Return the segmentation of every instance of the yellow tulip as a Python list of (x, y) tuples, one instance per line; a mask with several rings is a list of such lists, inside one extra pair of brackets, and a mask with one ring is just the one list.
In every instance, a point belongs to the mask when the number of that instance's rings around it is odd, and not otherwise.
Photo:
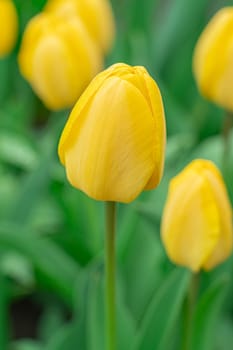
[(116, 64), (101, 73), (94, 79), (75, 106), (63, 131), (59, 145), (59, 155), (61, 162), (65, 167), (68, 180), (75, 187), (83, 191), (92, 198), (99, 200), (122, 202), (129, 202), (135, 199), (142, 191), (154, 188), (159, 184), (163, 170), (165, 142), (165, 125), (163, 104), (158, 86), (143, 67), (132, 67), (125, 64)]
[(64, 20), (59, 16), (52, 15), (45, 13), (41, 13), (32, 19), (29, 23), (25, 31), (19, 55), (19, 64), (22, 75), (29, 81), (35, 91), (49, 109), (56, 110), (72, 106), (94, 76), (101, 70), (102, 64), (102, 55), (94, 42), (89, 35), (81, 21), (75, 18), (71, 18)]
[(18, 31), (18, 18), (17, 14), (16, 9), (13, 2), (10, 0), (0, 0), (0, 57), (3, 57), (11, 52), (16, 42)]
[(90, 34), (102, 49), (104, 52), (108, 52), (112, 45), (114, 37), (115, 31), (115, 27), (113, 14), (111, 6), (109, 0), (49, 0), (44, 10), (50, 12), (55, 12), (65, 17), (74, 16), (78, 16), (84, 23), (86, 27)]
[(193, 67), (196, 80), (201, 93), (208, 99), (230, 111), (233, 111), (233, 7), (227, 7), (220, 10), (212, 19), (202, 33), (197, 43), (194, 53)]
[(187, 267), (196, 272), (202, 268), (206, 270), (211, 269), (226, 259), (231, 254), (232, 248), (233, 229), (232, 224), (232, 210), (221, 174), (212, 162), (205, 160), (195, 160), (189, 164), (186, 168), (171, 181), (168, 196), (163, 215), (162, 222), (162, 239), (169, 258), (175, 263)]

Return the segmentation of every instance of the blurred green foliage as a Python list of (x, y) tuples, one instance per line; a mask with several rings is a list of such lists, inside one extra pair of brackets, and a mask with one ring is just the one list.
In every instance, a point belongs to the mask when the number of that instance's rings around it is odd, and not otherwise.
[[(0, 350), (67, 350), (71, 349), (92, 350), (102, 350), (104, 338), (103, 274), (104, 218), (103, 204), (95, 202), (70, 186), (65, 177), (64, 170), (59, 163), (56, 150), (59, 137), (69, 112), (51, 113), (44, 107), (20, 75), (17, 63), (17, 53), (24, 28), (29, 19), (43, 8), (45, 0), (15, 0), (20, 20), (20, 32), (17, 46), (11, 56), (0, 61)], [(119, 350), (172, 350), (179, 349), (182, 307), (190, 276), (188, 271), (172, 266), (165, 254), (159, 238), (160, 221), (170, 178), (176, 174), (192, 159), (201, 157), (213, 160), (223, 172), (232, 201), (233, 199), (233, 133), (227, 161), (223, 164), (223, 152), (222, 127), (225, 113), (203, 99), (197, 91), (192, 74), (192, 52), (198, 36), (208, 20), (216, 10), (225, 5), (233, 5), (233, 1), (191, 0), (112, 0), (117, 23), (117, 35), (114, 49), (106, 61), (106, 65), (119, 61), (146, 66), (151, 74), (158, 82), (162, 92), (166, 113), (168, 138), (166, 164), (164, 178), (157, 190), (143, 193), (138, 200), (128, 206), (119, 205), (118, 211), (119, 215), (117, 241), (118, 284), (117, 305)], [(232, 282), (233, 262), (231, 257), (227, 262), (211, 272), (202, 274), (200, 296), (195, 318), (193, 350), (228, 350), (233, 340), (233, 286)], [(13, 306), (28, 299), (40, 307), (40, 317), (33, 321), (34, 333), (17, 334), (17, 326), (13, 321), (15, 316)], [(27, 325), (28, 321), (21, 311), (19, 323)]]

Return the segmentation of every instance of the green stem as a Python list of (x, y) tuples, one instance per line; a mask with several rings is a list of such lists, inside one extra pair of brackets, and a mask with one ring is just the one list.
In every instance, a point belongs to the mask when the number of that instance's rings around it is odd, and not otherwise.
[(191, 350), (191, 344), (193, 328), (193, 322), (195, 309), (199, 286), (199, 280), (200, 276), (199, 273), (193, 273), (190, 283), (188, 292), (184, 305), (184, 324), (183, 331), (182, 346), (182, 350)]
[(115, 239), (115, 234), (116, 212), (116, 203), (112, 202), (106, 202), (106, 231), (105, 254), (106, 282), (105, 287), (105, 300), (106, 316), (105, 320), (106, 334), (106, 350), (116, 350), (116, 315), (115, 308), (116, 310), (115, 293)]
[(230, 133), (233, 126), (233, 113), (228, 111), (226, 111), (225, 119), (224, 120), (222, 134), (224, 142), (223, 159), (223, 165), (226, 166), (227, 164), (227, 159), (229, 154), (230, 142)]

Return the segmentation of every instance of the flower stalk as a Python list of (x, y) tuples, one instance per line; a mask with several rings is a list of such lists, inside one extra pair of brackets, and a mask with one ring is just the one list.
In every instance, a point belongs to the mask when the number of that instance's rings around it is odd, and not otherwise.
[(116, 350), (116, 303), (115, 280), (116, 269), (115, 254), (115, 237), (116, 215), (116, 202), (106, 202), (106, 229), (105, 252), (105, 270), (106, 268), (105, 277), (105, 324), (106, 350)]
[(191, 278), (188, 292), (184, 305), (184, 325), (183, 330), (182, 345), (181, 349), (184, 350), (191, 350), (192, 340), (193, 327), (195, 310), (198, 293), (199, 287), (200, 273), (193, 273)]

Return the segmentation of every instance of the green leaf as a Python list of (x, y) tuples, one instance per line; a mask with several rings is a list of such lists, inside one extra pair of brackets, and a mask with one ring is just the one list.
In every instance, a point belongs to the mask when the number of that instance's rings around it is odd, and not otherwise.
[(17, 178), (8, 172), (3, 171), (1, 172), (0, 170), (0, 198), (4, 198), (4, 201), (0, 199), (0, 217), (5, 219), (7, 214), (9, 213), (9, 210), (15, 197), (15, 194), (18, 188), (18, 178)]
[(199, 29), (201, 19), (203, 19), (203, 15), (207, 7), (208, 0), (198, 0), (190, 2), (187, 6), (187, 0), (173, 0), (167, 10), (164, 17), (160, 12), (158, 12), (160, 16), (157, 21), (156, 26), (154, 48), (154, 61), (157, 69), (161, 69), (168, 58), (173, 57), (175, 53), (179, 52), (180, 46), (183, 50), (183, 44), (185, 40), (190, 39), (190, 35), (191, 35)]
[(118, 211), (119, 223), (117, 228), (118, 232), (118, 234), (117, 232), (118, 238), (116, 242), (117, 246), (117, 255), (121, 264), (125, 266), (125, 261), (127, 258), (128, 248), (131, 244), (132, 236), (134, 236), (135, 232), (137, 229), (139, 222), (139, 217), (137, 212), (133, 206), (132, 205), (128, 206), (126, 211), (124, 206), (119, 205)]
[(19, 284), (28, 288), (32, 287), (34, 284), (34, 276), (31, 264), (30, 263), (27, 259), (20, 254), (8, 250), (2, 252), (1, 261), (1, 268), (4, 274), (4, 275), (8, 276), (19, 283)]
[(210, 286), (199, 301), (197, 307), (194, 320), (194, 329), (192, 339), (192, 345), (191, 349), (196, 350), (209, 350), (213, 349), (215, 338), (213, 335), (215, 334), (215, 327), (224, 298), (226, 294), (227, 289), (226, 287), (229, 281), (229, 276), (222, 276)]
[(0, 246), (10, 250), (21, 254), (29, 260), (36, 269), (41, 273), (43, 285), (53, 290), (69, 304), (72, 304), (73, 292), (73, 288), (75, 281), (79, 276), (79, 269), (77, 264), (57, 246), (54, 243), (47, 239), (37, 237), (35, 233), (11, 224), (0, 224)]
[(9, 221), (17, 222), (21, 224), (27, 224), (36, 206), (46, 192), (52, 180), (51, 175), (52, 169), (54, 165), (58, 160), (56, 153), (57, 143), (57, 139), (58, 135), (61, 131), (61, 124), (64, 124), (64, 114), (58, 115), (54, 114), (51, 118), (50, 122), (42, 139), (40, 145), (42, 148), (42, 154), (40, 160), (37, 165), (36, 168), (27, 175), (22, 182), (18, 192), (15, 195), (14, 201), (8, 217)]
[(88, 269), (82, 270), (80, 272), (79, 280), (75, 282), (73, 297), (73, 305), (74, 313), (73, 322), (62, 326), (58, 328), (56, 332), (53, 332), (44, 349), (45, 350), (65, 350), (76, 349), (89, 350), (86, 345), (88, 337), (86, 325), (86, 312), (89, 301), (88, 294), (88, 279), (89, 273)]
[(103, 350), (105, 345), (104, 336), (104, 293), (102, 274), (101, 271), (96, 270), (90, 276), (91, 280), (89, 281), (88, 292), (88, 298), (87, 307), (86, 314), (87, 312), (86, 319), (87, 319), (86, 324), (87, 350)]
[(167, 343), (171, 334), (171, 332), (174, 327), (181, 309), (182, 305), (190, 279), (191, 275), (189, 271), (179, 268), (177, 268), (171, 272), (155, 294), (149, 306), (140, 328), (139, 334), (134, 345), (133, 349), (138, 350), (146, 350), (150, 349), (163, 350), (167, 349)]
[(217, 331), (216, 332), (216, 340), (215, 345), (216, 343), (215, 350), (229, 350), (229, 344), (233, 344), (233, 331), (232, 333), (233, 327), (233, 323), (232, 319), (228, 316), (227, 317), (225, 316), (224, 318), (222, 317), (218, 319), (216, 327)]
[[(164, 253), (159, 236), (158, 231), (154, 225), (151, 225), (137, 215), (139, 219), (136, 221), (137, 227), (132, 226), (133, 231), (131, 233), (130, 239), (125, 247), (124, 259), (120, 261), (121, 265), (119, 267), (126, 285), (125, 289), (126, 301), (129, 308), (133, 315), (133, 316), (137, 323), (142, 317), (145, 311), (146, 306), (150, 303), (152, 297), (160, 282), (162, 275), (162, 266), (164, 259)], [(135, 271), (137, 271), (137, 276), (135, 279)]]
[(42, 345), (35, 341), (31, 340), (20, 340), (12, 343), (10, 349), (13, 350), (41, 350), (45, 348), (43, 347), (42, 346)]
[(25, 224), (28, 220), (32, 214), (35, 206), (41, 198), (45, 190), (48, 186), (50, 181), (49, 172), (51, 168), (51, 161), (52, 163), (51, 155), (47, 156), (43, 159), (42, 159), (38, 167), (34, 171), (29, 174), (21, 184), (18, 193), (16, 193), (14, 202), (11, 209), (10, 215), (10, 219), (21, 224)]
[(63, 350), (68, 349), (66, 350), (76, 349), (80, 349), (84, 350), (84, 349), (80, 341), (80, 337), (79, 326), (76, 322), (66, 325), (61, 328), (59, 328), (57, 332), (52, 336), (47, 345), (42, 348), (45, 350)]
[[(89, 276), (89, 279), (86, 291), (86, 309), (84, 310), (85, 314), (85, 333), (87, 344), (87, 350), (103, 350), (105, 346), (105, 317), (104, 288), (103, 271), (102, 266), (94, 266)], [(135, 334), (135, 324), (124, 302), (123, 296), (120, 289), (120, 280), (118, 278), (117, 282), (116, 305), (117, 331), (117, 349), (126, 350), (131, 348)]]
[(191, 153), (191, 157), (192, 159), (199, 158), (207, 159), (212, 161), (220, 168), (222, 167), (223, 151), (223, 146), (224, 148), (222, 137), (218, 136), (212, 136), (214, 137), (210, 137), (199, 144), (197, 148)]
[(67, 322), (67, 308), (64, 308), (64, 305), (59, 302), (56, 298), (48, 298), (48, 299), (44, 301), (43, 310), (43, 312), (39, 319), (39, 321), (37, 327), (37, 337), (41, 342), (46, 343), (52, 337), (50, 336), (54, 334), (63, 326), (64, 322)]
[(0, 134), (0, 159), (3, 161), (12, 165), (20, 167), (26, 170), (31, 170), (35, 168), (38, 164), (38, 155), (33, 144), (27, 138), (20, 134), (15, 132), (11, 132), (6, 130), (2, 130)]
[(12, 83), (10, 79), (9, 80), (10, 76), (9, 71), (11, 71), (11, 67), (12, 63), (11, 60), (7, 59), (0, 59), (0, 74), (1, 78), (0, 89), (0, 103), (2, 107), (2, 105), (7, 97), (12, 86)]

